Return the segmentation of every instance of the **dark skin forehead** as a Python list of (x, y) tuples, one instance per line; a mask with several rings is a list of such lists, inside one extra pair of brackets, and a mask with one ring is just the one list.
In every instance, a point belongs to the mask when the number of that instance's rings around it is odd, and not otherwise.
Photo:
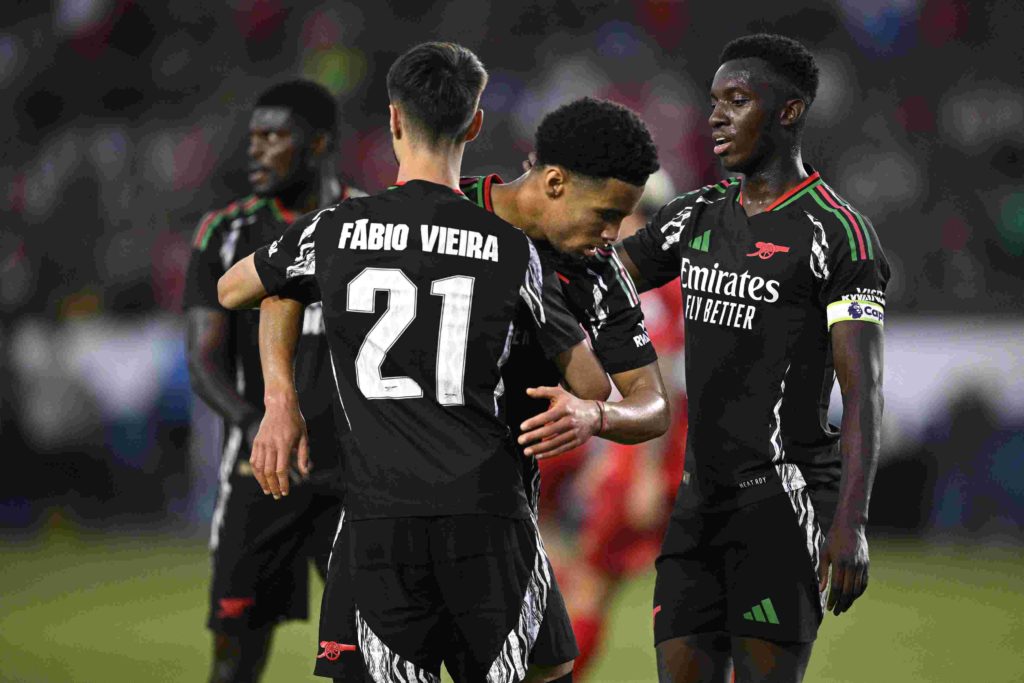
[(720, 66), (715, 75), (709, 89), (713, 96), (719, 97), (732, 89), (744, 90), (765, 97), (771, 97), (779, 95), (785, 90), (789, 90), (767, 62), (758, 58), (744, 58), (727, 61)]
[(630, 213), (631, 209), (622, 208), (632, 201), (631, 190), (635, 191), (637, 187), (614, 178), (596, 178), (579, 174), (573, 174), (574, 179), (581, 185), (581, 199), (587, 202), (590, 208), (603, 214), (608, 218), (621, 220)]
[(253, 110), (249, 125), (250, 130), (281, 131), (293, 131), (297, 129), (297, 125), (290, 108), (278, 106), (258, 106)]

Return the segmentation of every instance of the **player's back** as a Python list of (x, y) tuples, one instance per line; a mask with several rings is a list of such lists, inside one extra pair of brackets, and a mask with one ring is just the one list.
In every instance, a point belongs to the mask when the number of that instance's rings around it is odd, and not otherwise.
[(529, 515), (518, 471), (520, 463), (500, 410), (502, 388), (500, 368), (508, 354), (515, 316), (525, 304), (539, 320), (544, 314), (541, 273), (535, 249), (523, 233), (473, 204), (449, 188), (424, 181), (412, 181), (375, 196), (348, 201), (300, 220), (292, 231), (257, 260), (261, 276), (275, 265), (299, 299), (322, 298), (324, 320), (341, 401), (360, 450), (347, 467), (346, 508), (353, 519), (483, 513), (514, 517)]

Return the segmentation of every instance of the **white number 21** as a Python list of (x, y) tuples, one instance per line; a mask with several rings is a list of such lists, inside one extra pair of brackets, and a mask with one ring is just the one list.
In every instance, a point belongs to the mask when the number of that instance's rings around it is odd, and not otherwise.
[[(422, 388), (413, 378), (404, 376), (382, 378), (381, 368), (387, 353), (416, 317), (417, 287), (401, 270), (388, 268), (366, 268), (348, 284), (346, 309), (351, 312), (374, 313), (375, 292), (386, 291), (389, 296), (388, 307), (366, 336), (357, 354), (355, 364), (357, 385), (365, 397), (371, 399), (394, 399), (419, 398), (423, 396)], [(463, 405), (465, 367), (474, 278), (466, 276), (453, 276), (431, 282), (431, 295), (442, 296), (442, 308), (437, 343), (436, 377), (438, 402), (443, 405)]]

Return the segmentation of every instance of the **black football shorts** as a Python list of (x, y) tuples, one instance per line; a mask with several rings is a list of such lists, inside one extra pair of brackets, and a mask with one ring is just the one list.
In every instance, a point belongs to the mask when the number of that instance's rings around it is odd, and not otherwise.
[(342, 497), (336, 486), (306, 482), (292, 486), (290, 494), (278, 500), (263, 494), (249, 467), (250, 446), (245, 443), (240, 430), (229, 431), (221, 466), (220, 487), (212, 524), (211, 541), (213, 575), (210, 590), (210, 605), (207, 626), (215, 632), (240, 633), (282, 621), (308, 618), (309, 588), (309, 564), (311, 560), (320, 568), (325, 568), (341, 512)]
[(823, 614), (822, 595), (818, 592), (817, 569), (822, 538), (806, 488), (770, 497), (737, 509), (711, 512), (692, 508), (677, 509), (672, 516), (656, 565), (657, 572), (654, 600), (654, 624), (655, 644), (673, 638), (702, 633), (725, 632), (733, 636), (752, 637), (778, 642), (809, 642), (815, 639)]
[(480, 681), (495, 673), (502, 680), (518, 680), (530, 663), (555, 664), (571, 660), (578, 654), (570, 623), (534, 522), (481, 515), (346, 521), (338, 528), (323, 597), (315, 674), (347, 682), (406, 680), (437, 681), (442, 661), (455, 681)]

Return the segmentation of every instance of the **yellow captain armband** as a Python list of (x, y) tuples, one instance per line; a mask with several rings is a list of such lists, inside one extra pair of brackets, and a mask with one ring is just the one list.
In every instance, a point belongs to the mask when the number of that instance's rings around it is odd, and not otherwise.
[(828, 305), (826, 310), (828, 329), (837, 322), (846, 321), (859, 321), (875, 323), (881, 326), (884, 325), (884, 306), (878, 303), (862, 299), (848, 299), (834, 302)]

